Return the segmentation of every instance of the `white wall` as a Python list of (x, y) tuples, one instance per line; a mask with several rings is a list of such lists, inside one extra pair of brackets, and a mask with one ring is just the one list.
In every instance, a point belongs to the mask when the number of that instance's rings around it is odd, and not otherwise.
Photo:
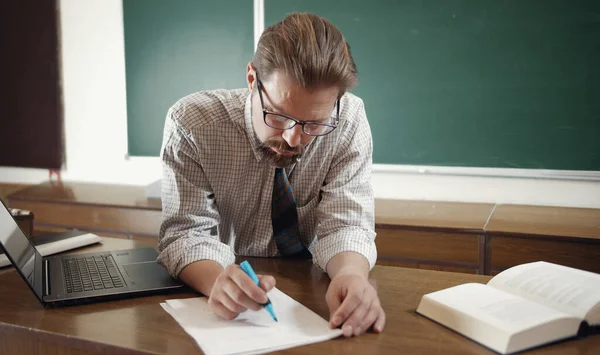
[[(147, 184), (160, 178), (160, 169), (157, 158), (144, 158), (126, 159), (127, 147), (127, 123), (124, 50), (124, 43), (121, 0), (60, 0), (62, 66), (66, 151), (66, 164), (62, 174), (64, 180), (71, 180), (133, 184)], [(26, 169), (0, 168), (0, 182), (13, 182), (36, 183), (48, 179), (48, 172), (40, 169)]]
[[(161, 178), (158, 158), (126, 158), (127, 146), (126, 91), (122, 10), (122, 0), (60, 0), (62, 56), (62, 69), (66, 140), (66, 163), (62, 180), (147, 185)], [(573, 179), (570, 173), (564, 174), (566, 178), (553, 179), (521, 176), (555, 176), (557, 172), (496, 169), (428, 168), (388, 166), (374, 166), (373, 181), (376, 197), (426, 200), (507, 203), (591, 207), (600, 208), (600, 173), (595, 172)], [(38, 169), (23, 169), (0, 167), (0, 182), (37, 183), (48, 179), (48, 171)], [(489, 174), (506, 176), (484, 176)]]

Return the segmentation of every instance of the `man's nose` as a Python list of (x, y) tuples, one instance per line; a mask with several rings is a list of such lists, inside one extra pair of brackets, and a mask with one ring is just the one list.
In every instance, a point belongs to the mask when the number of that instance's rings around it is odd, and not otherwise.
[(302, 131), (302, 126), (298, 124), (292, 128), (284, 131), (283, 135), (282, 135), (284, 139), (288, 144), (289, 146), (293, 148), (299, 145), (300, 144), (303, 132)]

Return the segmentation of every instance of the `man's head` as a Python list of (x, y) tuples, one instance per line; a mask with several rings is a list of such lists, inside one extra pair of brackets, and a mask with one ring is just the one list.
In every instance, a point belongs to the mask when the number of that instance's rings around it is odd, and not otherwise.
[(301, 155), (306, 145), (316, 136), (330, 133), (337, 123), (337, 102), (344, 92), (357, 84), (357, 70), (348, 45), (339, 30), (326, 20), (313, 14), (297, 13), (288, 16), (282, 21), (266, 29), (261, 36), (252, 62), (247, 65), (247, 84), (252, 93), (252, 119), (255, 131), (262, 144), (262, 150), (273, 165), (284, 167), (296, 161)]

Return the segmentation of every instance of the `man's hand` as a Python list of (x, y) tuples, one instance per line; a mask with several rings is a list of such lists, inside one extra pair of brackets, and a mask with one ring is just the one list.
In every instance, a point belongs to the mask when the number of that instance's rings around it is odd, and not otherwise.
[(249, 309), (257, 311), (261, 309), (262, 305), (268, 301), (266, 293), (272, 289), (275, 285), (275, 278), (269, 275), (257, 275), (260, 281), (260, 287), (256, 285), (248, 275), (237, 265), (231, 265), (224, 270), (217, 278), (212, 288), (208, 301), (209, 306), (212, 311), (218, 315), (226, 319), (233, 319), (243, 312)]
[(183, 269), (179, 275), (180, 279), (189, 286), (205, 295), (209, 296), (208, 303), (211, 310), (218, 315), (227, 319), (232, 319), (247, 309), (260, 310), (263, 304), (267, 302), (266, 292), (270, 291), (275, 285), (275, 280), (272, 276), (266, 275), (257, 275), (260, 282), (259, 288), (246, 273), (237, 265), (232, 265), (224, 269), (215, 261), (207, 260), (202, 260), (190, 264)]
[(327, 266), (328, 272), (332, 278), (326, 294), (326, 300), (330, 313), (330, 324), (332, 328), (342, 326), (343, 335), (347, 337), (360, 335), (372, 327), (375, 332), (382, 332), (385, 325), (385, 314), (379, 300), (376, 290), (368, 281), (368, 264), (362, 256), (355, 253), (341, 253), (332, 258)]

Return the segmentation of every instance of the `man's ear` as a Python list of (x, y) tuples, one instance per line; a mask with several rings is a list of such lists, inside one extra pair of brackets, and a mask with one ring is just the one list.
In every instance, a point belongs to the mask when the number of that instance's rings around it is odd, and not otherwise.
[(252, 62), (249, 62), (247, 66), (247, 73), (246, 77), (249, 91), (250, 90), (251, 92), (253, 88), (256, 84), (256, 72)]

